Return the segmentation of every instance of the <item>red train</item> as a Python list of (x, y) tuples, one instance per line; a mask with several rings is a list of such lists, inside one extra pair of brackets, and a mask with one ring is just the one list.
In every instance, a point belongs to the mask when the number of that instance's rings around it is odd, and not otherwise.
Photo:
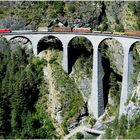
[(121, 35), (132, 36), (140, 36), (140, 31), (133, 31), (117, 32), (109, 32), (107, 31), (103, 32), (99, 31), (95, 31), (90, 28), (83, 28), (73, 27), (75, 28), (67, 27), (54, 27), (50, 29), (51, 28), (45, 27), (38, 27), (38, 29), (34, 30), (18, 30), (4, 29), (0, 29), (0, 34), (3, 33), (4, 33), (19, 32), (17, 33), (21, 32), (19, 33), (23, 32), (21, 33), (32, 32), (72, 32), (87, 33), (96, 33), (111, 34), (119, 35), (123, 36)]
[(0, 29), (0, 33), (9, 33), (13, 31), (10, 29)]

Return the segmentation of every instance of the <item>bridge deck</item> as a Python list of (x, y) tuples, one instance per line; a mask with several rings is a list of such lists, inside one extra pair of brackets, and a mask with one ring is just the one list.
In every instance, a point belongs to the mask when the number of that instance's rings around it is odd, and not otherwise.
[(140, 39), (140, 36), (134, 36), (120, 35), (111, 34), (99, 33), (93, 33), (95, 32), (91, 33), (87, 33), (73, 32), (13, 32), (9, 33), (1, 33), (0, 35), (25, 35), (30, 34), (28, 35), (35, 34), (45, 34), (43, 35), (50, 34), (65, 34), (80, 35), (89, 35), (104, 36), (117, 37), (132, 38), (136, 39)]

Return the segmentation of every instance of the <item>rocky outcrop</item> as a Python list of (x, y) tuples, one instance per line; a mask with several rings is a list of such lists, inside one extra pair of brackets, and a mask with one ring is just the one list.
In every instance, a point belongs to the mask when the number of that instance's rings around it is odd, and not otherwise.
[(108, 18), (108, 23), (110, 27), (110, 29), (115, 30), (119, 30), (121, 28), (125, 30), (136, 30), (138, 27), (138, 18), (129, 7), (129, 2), (125, 1), (116, 1), (114, 2), (105, 2), (106, 9), (105, 9), (107, 20)]
[(123, 52), (124, 54), (122, 45), (116, 40), (114, 39), (108, 39), (106, 40), (105, 40), (102, 47), (104, 47), (104, 45), (107, 45), (108, 47), (106, 53), (107, 56), (110, 61), (110, 66), (114, 71), (115, 72), (120, 75), (122, 75), (123, 71)]
[(137, 85), (138, 86), (134, 87), (132, 95), (126, 107), (126, 112), (128, 113), (126, 113), (128, 117), (128, 120), (129, 122), (135, 118), (135, 115), (136, 117), (139, 113), (140, 115), (140, 72), (137, 79)]
[(140, 71), (138, 76), (137, 83), (137, 87), (136, 91), (138, 99), (139, 101), (140, 99)]
[(110, 26), (110, 28), (115, 30), (115, 27), (119, 25), (117, 24), (120, 24), (120, 21), (122, 17), (125, 5), (127, 5), (127, 2), (123, 1), (118, 1), (114, 2), (110, 1), (106, 1), (108, 2), (105, 2), (106, 9), (105, 9), (107, 20), (108, 18), (108, 23)]
[(126, 108), (127, 112), (128, 120), (132, 120), (134, 116), (138, 114), (139, 112), (140, 114), (140, 106), (131, 101), (130, 101), (128, 105), (127, 106), (127, 110)]

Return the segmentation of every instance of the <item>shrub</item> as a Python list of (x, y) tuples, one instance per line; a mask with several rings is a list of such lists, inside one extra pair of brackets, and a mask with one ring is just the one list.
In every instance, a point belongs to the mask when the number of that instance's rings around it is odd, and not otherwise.
[(84, 136), (81, 132), (77, 132), (76, 134), (76, 138), (79, 139), (83, 139), (84, 137)]
[(57, 58), (56, 57), (52, 57), (49, 61), (50, 64), (52, 64), (56, 62)]

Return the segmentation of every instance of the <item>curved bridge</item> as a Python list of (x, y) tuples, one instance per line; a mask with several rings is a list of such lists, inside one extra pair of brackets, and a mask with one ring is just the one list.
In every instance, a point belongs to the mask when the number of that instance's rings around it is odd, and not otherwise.
[(75, 37), (84, 37), (88, 39), (91, 43), (93, 47), (94, 51), (93, 56), (93, 69), (92, 84), (91, 99), (91, 103), (93, 107), (93, 108), (92, 112), (97, 119), (100, 116), (104, 113), (104, 108), (103, 89), (102, 79), (101, 60), (101, 55), (98, 49), (99, 49), (101, 42), (106, 39), (114, 39), (121, 43), (124, 52), (123, 71), (123, 77), (121, 94), (120, 105), (120, 115), (125, 114), (125, 102), (127, 101), (129, 94), (129, 88), (130, 68), (129, 60), (130, 54), (130, 49), (133, 44), (137, 42), (140, 42), (140, 37), (130, 36), (124, 36), (108, 34), (90, 33), (75, 33), (67, 32), (69, 33), (63, 32), (36, 32), (18, 32), (20, 33), (14, 32), (16, 33), (7, 33), (2, 35), (9, 40), (16, 37), (23, 37), (28, 39), (32, 43), (34, 55), (38, 55), (37, 47), (39, 40), (46, 36), (53, 36), (57, 38), (62, 42), (63, 52), (63, 60), (62, 64), (65, 71), (68, 72), (68, 65), (69, 67), (68, 60), (68, 45), (71, 40)]

